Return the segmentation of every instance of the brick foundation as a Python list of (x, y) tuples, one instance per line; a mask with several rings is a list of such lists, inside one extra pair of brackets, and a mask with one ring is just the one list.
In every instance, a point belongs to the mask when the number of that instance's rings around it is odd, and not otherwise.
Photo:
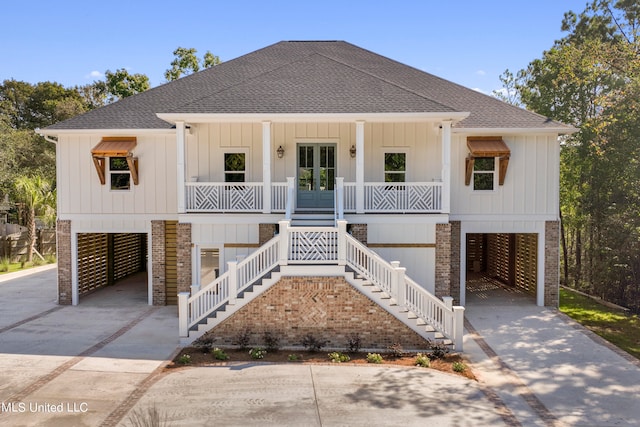
[(72, 259), (71, 224), (71, 220), (57, 220), (57, 254), (58, 304), (64, 305), (72, 305)]
[(266, 224), (262, 223), (264, 224), (259, 224), (259, 245), (261, 246), (273, 238), (275, 235), (277, 227), (277, 224)]
[(435, 295), (439, 297), (446, 296), (451, 296), (451, 224), (436, 224), (436, 238), (435, 271)]
[(365, 245), (369, 244), (368, 243), (368, 228), (367, 224), (347, 224), (347, 231), (356, 239)]
[(152, 273), (152, 304), (158, 306), (162, 306), (166, 305), (166, 270), (165, 243), (165, 222), (161, 220), (155, 220), (151, 222), (152, 234), (151, 257)]
[(192, 263), (191, 256), (192, 252), (191, 247), (191, 223), (177, 223), (177, 245), (176, 249), (177, 263), (177, 292), (189, 292), (192, 284)]
[(206, 336), (214, 339), (214, 345), (231, 346), (242, 331), (248, 330), (251, 335), (250, 346), (265, 345), (263, 335), (267, 330), (278, 338), (280, 347), (285, 348), (301, 347), (303, 338), (307, 334), (312, 334), (316, 339), (328, 341), (326, 348), (346, 349), (350, 334), (356, 333), (360, 336), (362, 349), (384, 349), (393, 344), (400, 343), (405, 350), (415, 350), (426, 349), (428, 345), (426, 341), (349, 284), (341, 277), (285, 277), (264, 293), (207, 334)]
[(547, 221), (545, 224), (545, 249), (544, 272), (544, 306), (559, 307), (559, 276), (560, 272), (559, 263), (559, 221)]

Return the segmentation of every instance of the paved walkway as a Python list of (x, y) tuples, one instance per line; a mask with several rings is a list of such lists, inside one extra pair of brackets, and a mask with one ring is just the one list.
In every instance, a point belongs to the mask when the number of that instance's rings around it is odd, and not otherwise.
[(6, 368), (0, 371), (0, 426), (102, 426), (129, 425), (133, 415), (145, 417), (155, 409), (175, 426), (211, 425), (230, 426), (423, 426), (572, 425), (601, 426), (638, 425), (640, 413), (636, 400), (640, 393), (640, 367), (593, 340), (583, 330), (554, 310), (536, 307), (526, 296), (501, 292), (491, 286), (469, 295), (465, 345), (479, 383), (428, 369), (391, 367), (236, 363), (206, 368), (162, 369), (178, 347), (176, 307), (148, 307), (144, 277), (131, 279), (82, 299), (78, 307), (66, 307), (55, 305), (55, 269), (12, 279), (0, 279), (0, 365)]

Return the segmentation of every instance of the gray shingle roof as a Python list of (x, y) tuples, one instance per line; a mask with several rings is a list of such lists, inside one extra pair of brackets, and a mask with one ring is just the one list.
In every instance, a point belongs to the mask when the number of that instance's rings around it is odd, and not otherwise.
[(342, 41), (315, 42), (291, 41), (278, 43), (191, 75), (51, 126), (45, 130), (100, 129), (167, 129), (172, 125), (156, 117), (156, 113), (235, 114), (417, 113), (471, 112), (469, 116), (455, 127), (475, 128), (561, 128), (566, 126), (541, 116), (510, 105), (488, 96)]

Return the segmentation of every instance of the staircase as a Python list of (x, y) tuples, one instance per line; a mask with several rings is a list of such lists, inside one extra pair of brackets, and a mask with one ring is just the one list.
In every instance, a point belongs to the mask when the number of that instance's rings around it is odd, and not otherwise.
[(337, 221), (337, 227), (291, 226), (289, 221), (281, 221), (279, 234), (241, 262), (229, 262), (227, 272), (191, 296), (187, 293), (179, 294), (180, 335), (182, 343), (186, 345), (203, 335), (268, 289), (285, 276), (340, 276), (357, 289), (425, 339), (449, 344), (457, 351), (462, 351), (463, 313), (464, 307), (453, 307), (451, 297), (437, 298), (409, 278), (399, 263), (389, 263), (346, 233), (346, 221)]

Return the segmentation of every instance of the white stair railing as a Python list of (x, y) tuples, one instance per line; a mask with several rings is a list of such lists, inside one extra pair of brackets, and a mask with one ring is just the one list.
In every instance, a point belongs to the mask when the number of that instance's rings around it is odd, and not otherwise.
[(346, 263), (360, 275), (394, 299), (398, 305), (403, 306), (428, 323), (453, 342), (455, 349), (462, 352), (463, 324), (464, 307), (451, 306), (452, 299), (444, 301), (430, 293), (405, 274), (406, 269), (399, 267), (399, 262), (389, 263), (350, 235), (345, 235), (346, 247)]
[(179, 294), (179, 307), (180, 337), (187, 337), (189, 329), (226, 303), (234, 304), (238, 294), (245, 290), (258, 279), (266, 274), (279, 264), (280, 237), (276, 236), (240, 262), (229, 262), (227, 271), (212, 282), (191, 296), (187, 292)]

